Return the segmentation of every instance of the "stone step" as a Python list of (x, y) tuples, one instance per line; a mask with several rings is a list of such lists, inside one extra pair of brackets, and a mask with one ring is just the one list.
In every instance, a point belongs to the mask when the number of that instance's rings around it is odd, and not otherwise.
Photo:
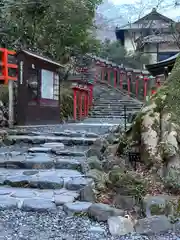
[(81, 156), (82, 157), (74, 157), (70, 156), (66, 157), (60, 156), (56, 157), (49, 154), (43, 153), (34, 153), (30, 154), (21, 154), (12, 156), (10, 155), (1, 154), (0, 157), (0, 168), (17, 169), (68, 169), (77, 170), (81, 172), (82, 172), (82, 162), (85, 161), (85, 157)]
[(106, 115), (92, 115), (91, 118), (102, 118), (106, 119), (104, 118), (111, 119), (115, 118), (119, 119), (123, 119), (123, 116), (122, 115), (120, 116)]
[[(124, 117), (125, 116), (124, 112), (114, 112), (108, 111), (110, 112), (98, 112), (94, 113), (96, 112), (91, 113), (91, 116), (119, 116)], [(126, 116), (130, 116), (136, 114), (132, 112), (128, 112), (130, 113), (126, 113)]]
[(98, 134), (92, 132), (88, 132), (81, 130), (83, 131), (77, 131), (67, 130), (60, 132), (46, 132), (48, 133), (43, 132), (27, 131), (19, 129), (12, 129), (14, 130), (9, 130), (7, 131), (9, 135), (28, 136), (39, 136), (46, 135), (50, 136), (67, 137), (73, 137), (71, 138), (78, 137), (93, 138), (97, 138), (98, 136)]
[(57, 207), (65, 204), (74, 202), (75, 200), (79, 198), (79, 192), (77, 191), (72, 191), (62, 188), (63, 189), (51, 190), (49, 189), (43, 190), (27, 188), (20, 188), (5, 186), (1, 186), (0, 189), (0, 210), (13, 209), (20, 209), (24, 211), (34, 211), (38, 212), (55, 211)]
[(117, 109), (124, 108), (125, 105), (127, 109), (128, 108), (132, 109), (135, 108), (141, 109), (142, 107), (141, 105), (137, 105), (136, 103), (136, 105), (126, 104), (120, 104), (116, 103), (118, 104), (113, 103), (115, 104), (109, 103), (107, 104), (96, 104), (95, 103), (94, 108), (100, 108), (98, 109), (103, 108), (110, 108)]
[(35, 153), (48, 153), (55, 154), (57, 156), (66, 156), (77, 157), (81, 157), (85, 156), (85, 155), (84, 151), (79, 151), (75, 149), (62, 149), (55, 147), (49, 148), (51, 147), (47, 148), (49, 147), (43, 147), (44, 144), (40, 145), (40, 147), (32, 147), (28, 149), (28, 152)]
[(97, 101), (96, 100), (95, 105), (113, 105), (117, 104), (119, 106), (129, 105), (130, 106), (142, 106), (142, 104), (141, 103), (131, 102), (129, 101), (125, 102), (127, 101), (122, 101), (120, 102), (116, 100), (117, 101)]
[(99, 136), (98, 134), (91, 132), (93, 133), (89, 132), (84, 132), (86, 131), (82, 132), (84, 131), (79, 132), (73, 131), (75, 132), (69, 131), (70, 132), (63, 131), (65, 132), (56, 132), (52, 133), (56, 136), (65, 137), (78, 137), (93, 138), (98, 138)]
[(68, 137), (52, 136), (44, 135), (38, 136), (20, 135), (9, 135), (6, 139), (13, 143), (17, 143), (22, 142), (34, 144), (40, 144), (48, 142), (60, 142), (66, 145), (89, 145), (93, 144), (96, 140), (98, 138), (94, 137), (89, 138), (83, 137)]
[(106, 109), (110, 108), (115, 109), (124, 109), (124, 106), (126, 106), (126, 108), (131, 109), (141, 109), (142, 106), (138, 105), (118, 105), (112, 104), (114, 105), (110, 104), (106, 105), (100, 105), (98, 104), (94, 106), (93, 109)]
[[(117, 111), (113, 110), (95, 110), (90, 113), (96, 115), (97, 114), (98, 115), (102, 113), (102, 114), (113, 115), (114, 114), (115, 115), (119, 114), (117, 115), (124, 115), (124, 110), (118, 110), (120, 111), (115, 110)], [(130, 111), (126, 111), (126, 115), (131, 114), (137, 113), (140, 111), (136, 110), (137, 111), (132, 110)]]
[(93, 184), (93, 180), (89, 178), (86, 178), (83, 174), (76, 170), (60, 169), (35, 169), (31, 170), (23, 169), (8, 169), (0, 168), (0, 182), (1, 186), (3, 185), (7, 185), (13, 187), (31, 188), (42, 189), (58, 189), (65, 188), (69, 190), (77, 191), (81, 189), (89, 184)]
[[(121, 114), (119, 115), (124, 114), (124, 109), (115, 110), (111, 109), (104, 109), (98, 110), (94, 109), (92, 112), (92, 113), (97, 114), (101, 113), (108, 114), (106, 113), (115, 114)], [(134, 110), (134, 109), (131, 110), (127, 109), (126, 112), (126, 114), (130, 114), (134, 113), (139, 112), (138, 110)]]

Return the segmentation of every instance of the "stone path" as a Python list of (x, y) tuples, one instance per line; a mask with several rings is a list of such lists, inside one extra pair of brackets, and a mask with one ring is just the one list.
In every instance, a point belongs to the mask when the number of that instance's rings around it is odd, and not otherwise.
[[(75, 200), (79, 200), (81, 189), (89, 184), (93, 184), (93, 180), (85, 176), (84, 171), (84, 164), (86, 160), (86, 156), (85, 153), (91, 144), (93, 144), (99, 136), (97, 133), (88, 131), (76, 131), (76, 124), (70, 126), (75, 130), (68, 130), (67, 132), (68, 124), (59, 126), (54, 126), (54, 132), (47, 126), (34, 129), (30, 127), (22, 129), (10, 130), (7, 142), (13, 144), (9, 150), (6, 146), (3, 153), (3, 148), (1, 148), (0, 159), (0, 209), (17, 209), (36, 211), (53, 211), (60, 205), (74, 202)], [(105, 126), (104, 134), (109, 127)], [(77, 206), (84, 208), (83, 204)], [(84, 125), (89, 131), (87, 124)], [(19, 149), (19, 145), (22, 145), (21, 149)]]
[[(0, 210), (13, 209), (19, 209), (27, 211), (57, 211), (57, 207), (61, 206), (66, 207), (66, 212), (75, 207), (76, 211), (80, 211), (88, 207), (90, 203), (79, 202), (81, 199), (81, 191), (87, 186), (94, 184), (93, 180), (85, 175), (86, 156), (86, 152), (90, 146), (94, 143), (99, 136), (107, 133), (109, 129), (118, 126), (118, 121), (114, 122), (105, 121), (102, 123), (102, 118), (99, 122), (95, 122), (91, 119), (86, 119), (84, 122), (58, 125), (44, 126), (39, 126), (19, 127), (8, 131), (9, 135), (6, 143), (10, 146), (1, 147), (0, 152)], [(76, 202), (77, 205), (66, 205), (64, 204)]]
[(165, 228), (170, 231), (165, 234), (159, 234), (151, 236), (145, 236), (136, 232), (121, 237), (111, 236), (107, 223), (109, 216), (124, 216), (124, 210), (114, 208), (104, 204), (99, 204), (93, 203), (93, 195), (91, 202), (87, 196), (91, 193), (94, 182), (91, 178), (86, 176), (86, 153), (89, 148), (96, 140), (100, 136), (107, 133), (111, 129), (124, 124), (124, 120), (118, 118), (107, 117), (103, 115), (98, 118), (89, 118), (80, 123), (76, 123), (46, 126), (38, 126), (20, 127), (14, 130), (9, 130), (9, 136), (6, 142), (8, 146), (0, 147), (0, 240), (87, 240), (166, 240), (178, 240), (180, 236), (178, 232), (174, 233), (169, 225)]

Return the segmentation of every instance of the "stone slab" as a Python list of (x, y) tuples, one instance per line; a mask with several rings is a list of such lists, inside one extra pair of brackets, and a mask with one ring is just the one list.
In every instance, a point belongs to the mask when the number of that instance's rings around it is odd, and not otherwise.
[(18, 208), (27, 211), (45, 211), (54, 210), (54, 205), (58, 206), (62, 205), (66, 203), (71, 203), (76, 200), (79, 196), (79, 193), (75, 191), (70, 191), (66, 189), (62, 188), (62, 189), (49, 190), (49, 189), (44, 190), (28, 188), (20, 188), (5, 186), (1, 187), (0, 188), (0, 210), (9, 209), (14, 209)]
[(81, 157), (85, 156), (85, 152), (74, 151), (66, 150), (60, 150), (55, 148), (51, 150), (53, 151), (52, 152), (56, 154), (56, 155), (63, 156), (68, 156)]
[(30, 149), (29, 147), (28, 152), (39, 153), (50, 153), (52, 149), (51, 147), (33, 147), (31, 148)]
[(67, 182), (65, 183), (65, 187), (69, 190), (75, 191), (80, 190), (86, 186), (89, 186), (94, 184), (94, 183), (93, 179), (89, 178), (77, 177), (78, 178), (73, 178)]
[(109, 217), (116, 216), (124, 216), (124, 212), (123, 210), (112, 207), (106, 204), (99, 203), (96, 203), (92, 204), (90, 208), (89, 207), (88, 212), (89, 216), (98, 221), (107, 221)]
[(77, 137), (69, 137), (47, 136), (49, 135), (43, 136), (37, 136), (19, 135), (11, 135), (6, 138), (10, 141), (12, 141), (17, 143), (19, 142), (32, 143), (37, 144), (37, 143), (41, 144), (43, 143), (56, 141), (57, 142), (61, 142), (65, 144), (66, 145), (82, 145), (89, 145), (93, 144), (96, 140), (96, 138)]
[(98, 138), (99, 136), (98, 134), (89, 132), (81, 131), (75, 132), (77, 131), (65, 131), (63, 132), (56, 132), (52, 133), (56, 136), (60, 136), (63, 137), (61, 136), (70, 137), (79, 137), (94, 138)]
[(63, 208), (66, 213), (70, 216), (81, 213), (87, 213), (88, 211), (88, 210), (92, 204), (93, 203), (87, 202), (83, 202), (75, 201), (77, 202), (69, 203), (64, 204)]
[(28, 155), (27, 154), (26, 159), (23, 163), (25, 169), (50, 169), (54, 167), (55, 166), (54, 163), (55, 159), (53, 158), (49, 155), (44, 153), (39, 153), (41, 154), (36, 154)]
[(42, 212), (46, 212), (46, 211), (50, 212), (54, 212), (56, 211), (56, 207), (55, 203), (51, 202), (53, 201), (42, 199), (25, 199), (23, 202), (21, 209), (25, 211), (29, 211)]
[(56, 158), (55, 163), (55, 165), (54, 165), (56, 169), (72, 169), (77, 170), (81, 172), (82, 170), (82, 166), (80, 162), (74, 159), (70, 160), (72, 159), (70, 159)]
[(54, 201), (56, 205), (56, 206), (65, 205), (63, 204), (74, 202), (76, 198), (74, 197), (76, 196), (70, 195), (55, 195), (54, 200)]
[(63, 169), (53, 170), (55, 169), (47, 170), (34, 170), (14, 169), (0, 169), (0, 177), (1, 183), (7, 185), (15, 187), (30, 187), (44, 189), (52, 189), (61, 188), (65, 185), (67, 185), (69, 181), (71, 185), (72, 185), (74, 180), (75, 182), (77, 178), (82, 178), (81, 181), (84, 182), (85, 180), (82, 174), (76, 170), (67, 169)]
[(64, 144), (59, 142), (50, 142), (42, 144), (41, 143), (40, 147), (51, 148), (52, 149), (53, 148), (58, 149), (62, 149), (60, 150), (64, 149)]
[[(60, 169), (68, 169), (77, 170), (81, 172), (82, 170), (82, 164), (74, 157), (66, 156), (56, 157), (52, 155), (45, 153), (32, 153), (24, 155), (19, 155), (12, 157), (11, 156), (7, 157), (5, 155), (0, 156), (0, 167), (4, 168), (13, 169), (53, 169), (51, 168)], [(81, 159), (82, 163), (83, 159)]]
[(18, 206), (18, 200), (14, 198), (6, 197), (0, 197), (0, 210), (12, 209), (16, 209)]
[(136, 227), (136, 232), (140, 234), (147, 234), (149, 235), (164, 232), (168, 231), (172, 229), (172, 226), (169, 219), (164, 215), (160, 215), (158, 216), (153, 216), (141, 219), (137, 222)]

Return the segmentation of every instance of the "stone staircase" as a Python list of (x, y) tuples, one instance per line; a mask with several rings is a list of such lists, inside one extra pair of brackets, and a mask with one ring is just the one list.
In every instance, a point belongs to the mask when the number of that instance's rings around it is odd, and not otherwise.
[(124, 118), (124, 106), (126, 109), (126, 116), (130, 116), (136, 113), (140, 110), (142, 106), (142, 102), (134, 98), (132, 98), (126, 95), (126, 94), (119, 90), (114, 89), (114, 88), (107, 85), (105, 85), (99, 84), (95, 86), (94, 97), (94, 106), (91, 112), (90, 116), (93, 118), (115, 118), (120, 119)]
[(85, 176), (86, 160), (86, 152), (99, 136), (108, 132), (109, 126), (104, 125), (104, 128), (99, 129), (99, 127), (84, 123), (73, 123), (55, 126), (20, 128), (9, 131), (9, 135), (6, 141), (9, 145), (0, 148), (0, 210), (9, 209), (20, 209), (26, 211), (36, 211), (40, 212), (47, 211), (54, 211), (61, 205), (67, 214), (70, 208), (72, 211), (82, 211), (90, 206), (90, 202), (84, 202), (80, 196), (85, 187), (93, 184), (93, 180)]
[(108, 87), (100, 84), (95, 86), (94, 95), (94, 106), (91, 118), (86, 119), (82, 122), (57, 125), (53, 126), (37, 126), (21, 127), (7, 131), (9, 134), (6, 140), (9, 146), (0, 147), (0, 210), (5, 209), (14, 209), (16, 208), (27, 211), (54, 211), (61, 205), (67, 214), (70, 211), (81, 212), (90, 206), (91, 202), (84, 202), (81, 196), (84, 189), (94, 183), (92, 179), (86, 176), (86, 153), (91, 145), (101, 136), (108, 133), (109, 128), (121, 124), (120, 118), (123, 118), (123, 106), (127, 105), (127, 113), (139, 110), (142, 104), (136, 100), (130, 98), (123, 93)]

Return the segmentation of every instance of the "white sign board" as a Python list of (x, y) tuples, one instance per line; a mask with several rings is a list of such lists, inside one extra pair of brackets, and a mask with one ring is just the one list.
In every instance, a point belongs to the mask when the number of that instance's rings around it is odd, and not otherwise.
[(48, 99), (53, 99), (53, 83), (54, 73), (50, 71), (45, 70), (41, 70), (41, 98)]

